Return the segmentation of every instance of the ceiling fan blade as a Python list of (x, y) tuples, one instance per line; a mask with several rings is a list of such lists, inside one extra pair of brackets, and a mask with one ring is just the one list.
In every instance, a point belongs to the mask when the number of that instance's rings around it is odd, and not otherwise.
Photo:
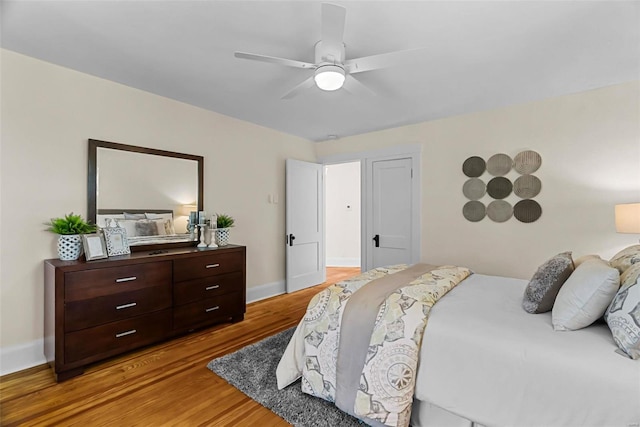
[(315, 69), (317, 65), (309, 63), (295, 60), (281, 58), (262, 55), (243, 52), (235, 52), (234, 56), (237, 58), (253, 60), (277, 64), (296, 68), (309, 69)]
[(406, 64), (416, 60), (422, 55), (426, 54), (428, 48), (418, 48), (392, 52), (364, 57), (349, 60), (345, 61), (345, 67), (348, 71), (351, 74), (373, 70)]
[(345, 26), (346, 10), (344, 7), (328, 3), (321, 3), (321, 40), (324, 48), (331, 51), (339, 52), (343, 44), (344, 30)]
[(347, 75), (344, 83), (343, 88), (348, 92), (354, 95), (359, 96), (368, 97), (378, 95), (374, 91), (369, 88), (354, 77), (350, 75)]
[(305, 90), (310, 88), (315, 85), (314, 77), (311, 76), (293, 88), (282, 96), (281, 99), (290, 99), (298, 95)]

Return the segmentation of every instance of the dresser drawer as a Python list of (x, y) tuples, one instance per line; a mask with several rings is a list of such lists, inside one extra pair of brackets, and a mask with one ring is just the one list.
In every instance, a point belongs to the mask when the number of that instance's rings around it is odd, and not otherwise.
[(65, 273), (65, 298), (67, 302), (111, 295), (123, 292), (128, 292), (144, 288), (162, 285), (170, 286), (172, 265), (170, 261), (166, 261), (97, 269)]
[(245, 261), (242, 252), (232, 252), (228, 253), (222, 253), (175, 260), (174, 263), (173, 277), (175, 282), (188, 280), (222, 274), (239, 271), (243, 269)]
[(70, 332), (149, 313), (171, 307), (172, 301), (171, 287), (167, 285), (160, 285), (141, 289), (129, 292), (121, 292), (116, 294), (84, 300), (80, 300), (67, 303), (65, 309), (65, 331)]
[(198, 279), (175, 283), (173, 289), (174, 305), (182, 305), (187, 303), (196, 301), (235, 291), (241, 291), (244, 285), (241, 273), (232, 273), (228, 274), (224, 274)]
[(71, 363), (85, 359), (88, 363), (93, 360), (97, 360), (135, 348), (158, 341), (167, 336), (171, 326), (171, 310), (167, 309), (150, 314), (107, 324), (65, 334), (64, 352), (65, 356), (65, 363)]
[(207, 299), (178, 307), (174, 307), (173, 326), (174, 330), (182, 330), (191, 328), (214, 322), (222, 318), (227, 318), (243, 314), (242, 311), (242, 292), (235, 292)]

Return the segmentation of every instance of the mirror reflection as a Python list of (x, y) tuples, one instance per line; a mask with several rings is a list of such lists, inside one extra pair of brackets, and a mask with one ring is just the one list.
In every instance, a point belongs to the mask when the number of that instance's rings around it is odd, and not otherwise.
[[(89, 217), (100, 227), (119, 225), (127, 230), (127, 237), (131, 246), (166, 244), (167, 243), (193, 242), (196, 238), (189, 230), (189, 214), (193, 211), (201, 210), (202, 200), (202, 157), (94, 140), (90, 140), (89, 167)], [(92, 166), (92, 157), (96, 158)]]

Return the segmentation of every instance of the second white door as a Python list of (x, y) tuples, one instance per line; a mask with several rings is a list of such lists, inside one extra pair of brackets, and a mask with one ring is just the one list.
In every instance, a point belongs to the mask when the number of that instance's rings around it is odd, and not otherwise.
[(411, 158), (401, 158), (397, 159), (372, 161), (369, 168), (371, 175), (369, 202), (370, 211), (368, 232), (369, 236), (365, 237), (365, 244), (368, 245), (367, 268), (369, 269), (381, 266), (405, 263), (409, 264), (413, 262), (413, 256), (412, 251), (414, 234), (412, 217), (414, 208), (413, 203), (413, 175)]

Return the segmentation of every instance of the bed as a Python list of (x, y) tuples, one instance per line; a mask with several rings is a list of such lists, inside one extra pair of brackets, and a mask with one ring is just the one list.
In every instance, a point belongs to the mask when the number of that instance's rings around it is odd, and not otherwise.
[[(479, 426), (640, 426), (640, 361), (629, 356), (637, 356), (634, 349), (640, 349), (640, 340), (625, 342), (607, 323), (600, 317), (587, 327), (561, 331), (554, 319), (554, 311), (532, 314), (523, 309), (523, 297), (533, 281), (478, 274), (470, 274), (449, 290), (430, 310), (420, 345), (411, 409), (410, 422), (413, 427)], [(636, 245), (632, 251), (622, 255), (625, 264), (618, 275), (616, 289), (607, 296), (609, 323), (616, 324), (614, 317), (623, 313), (635, 302), (640, 311), (640, 286), (637, 282), (640, 275), (640, 245)], [(304, 318), (294, 334), (278, 367), (278, 384), (281, 389), (302, 376), (303, 391), (306, 379), (303, 373), (314, 356), (304, 349), (311, 334), (304, 330)], [(574, 284), (587, 268), (576, 266), (570, 261)], [(401, 424), (362, 417), (367, 424), (376, 426)], [(623, 301), (625, 310), (615, 308), (622, 290), (632, 296)], [(562, 281), (567, 290), (571, 286), (567, 276)], [(371, 386), (366, 381), (360, 387)], [(347, 408), (346, 412), (359, 416)], [(589, 261), (585, 266), (597, 263)]]

